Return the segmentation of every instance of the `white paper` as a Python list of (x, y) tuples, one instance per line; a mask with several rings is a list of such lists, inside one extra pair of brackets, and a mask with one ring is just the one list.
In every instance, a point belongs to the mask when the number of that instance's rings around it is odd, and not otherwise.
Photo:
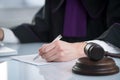
[(13, 49), (3, 46), (1, 47), (0, 48), (0, 56), (5, 56), (16, 55), (17, 53), (17, 51)]
[(40, 57), (35, 60), (33, 60), (36, 55), (37, 55), (39, 54), (35, 54), (31, 55), (27, 55), (17, 56), (12, 57), (12, 59), (23, 62), (30, 64), (36, 65), (39, 66), (37, 65), (41, 65), (50, 64), (44, 59), (43, 59)]

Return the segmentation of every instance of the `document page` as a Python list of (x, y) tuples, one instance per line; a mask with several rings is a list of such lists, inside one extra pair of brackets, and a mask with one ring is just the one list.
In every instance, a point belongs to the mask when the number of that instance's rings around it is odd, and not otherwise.
[(40, 57), (35, 60), (33, 60), (36, 55), (37, 55), (39, 54), (34, 54), (32, 55), (28, 55), (16, 56), (10, 57), (14, 60), (15, 60), (26, 63), (35, 65), (39, 66), (40, 65), (50, 64), (44, 59), (43, 59), (39, 56)]

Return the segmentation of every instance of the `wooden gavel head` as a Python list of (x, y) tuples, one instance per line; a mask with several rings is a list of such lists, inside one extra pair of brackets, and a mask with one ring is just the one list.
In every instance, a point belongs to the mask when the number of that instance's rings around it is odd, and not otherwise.
[(89, 57), (88, 58), (94, 61), (96, 61), (100, 60), (104, 57), (105, 53), (104, 49), (99, 45), (95, 43), (94, 43), (90, 42), (92, 43), (87, 43), (87, 44), (84, 49), (85, 54)]
[(117, 53), (112, 53), (105, 51), (104, 50), (101, 46), (95, 43), (90, 42), (92, 43), (87, 43), (87, 44), (84, 49), (85, 54), (86, 54), (89, 59), (94, 61), (98, 61), (102, 59), (106, 56), (114, 57), (115, 58), (119, 58), (120, 60), (120, 53), (115, 54)]

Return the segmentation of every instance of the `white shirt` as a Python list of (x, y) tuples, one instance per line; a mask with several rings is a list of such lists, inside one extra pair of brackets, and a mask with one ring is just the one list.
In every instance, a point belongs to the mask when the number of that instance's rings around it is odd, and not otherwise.
[[(20, 43), (20, 41), (19, 40), (11, 30), (6, 28), (2, 28), (4, 32), (4, 38), (2, 42), (9, 43)], [(107, 51), (109, 50), (109, 52), (114, 53), (119, 53), (120, 49), (116, 47), (109, 43), (103, 42), (105, 41), (97, 40), (90, 40), (92, 41), (88, 41), (86, 42), (91, 42), (99, 44), (102, 48), (103, 47), (104, 50)]]
[(6, 28), (2, 28), (4, 32), (4, 37), (2, 42), (7, 43), (19, 43), (20, 41), (19, 40), (11, 30)]

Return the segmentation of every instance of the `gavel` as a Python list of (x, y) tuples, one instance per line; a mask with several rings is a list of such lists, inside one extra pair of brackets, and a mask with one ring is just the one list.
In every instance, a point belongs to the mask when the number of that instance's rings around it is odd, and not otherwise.
[[(111, 57), (117, 58), (120, 58), (120, 54), (111, 53), (104, 51), (104, 49), (99, 45), (95, 43), (89, 42), (91, 43), (86, 43), (88, 44), (84, 47), (84, 51), (87, 56), (88, 57), (83, 57), (78, 59), (72, 69), (72, 73), (73, 72), (77, 74), (90, 75), (94, 76), (92, 75), (96, 76), (105, 75), (109, 75), (114, 74), (119, 72), (119, 68), (116, 64), (115, 62)], [(109, 56), (110, 56), (110, 57), (106, 57)]]
[(90, 42), (89, 44), (88, 42), (84, 49), (85, 54), (89, 57), (88, 58), (94, 61), (97, 61), (102, 59), (103, 57), (108, 56), (116, 58), (120, 58), (120, 54), (111, 53), (106, 51), (104, 51), (104, 49), (99, 45), (95, 43)]

